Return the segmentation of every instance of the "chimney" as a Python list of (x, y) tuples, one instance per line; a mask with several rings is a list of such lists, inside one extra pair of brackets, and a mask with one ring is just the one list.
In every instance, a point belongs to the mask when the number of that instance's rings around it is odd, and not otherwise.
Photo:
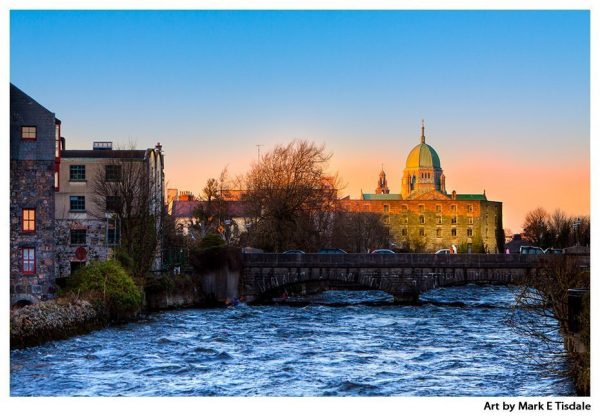
[(93, 144), (93, 150), (112, 150), (112, 142), (106, 141), (94, 141)]

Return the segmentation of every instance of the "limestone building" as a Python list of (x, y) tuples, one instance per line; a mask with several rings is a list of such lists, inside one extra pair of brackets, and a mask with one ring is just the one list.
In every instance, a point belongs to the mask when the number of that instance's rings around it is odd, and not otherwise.
[(342, 208), (349, 211), (378, 213), (382, 215), (384, 223), (389, 226), (394, 245), (399, 248), (407, 248), (419, 251), (434, 251), (441, 248), (448, 248), (454, 245), (468, 252), (482, 251), (492, 253), (502, 252), (504, 241), (502, 221), (502, 203), (488, 200), (485, 191), (480, 194), (459, 194), (453, 191), (449, 194), (446, 190), (446, 180), (438, 154), (426, 141), (424, 124), (422, 124), (420, 142), (408, 154), (402, 180), (401, 194), (389, 193), (385, 171), (380, 171), (375, 194), (362, 194), (359, 200), (345, 199), (341, 200)]
[[(161, 234), (162, 214), (164, 207), (164, 159), (160, 142), (156, 147), (143, 150), (114, 150), (111, 142), (95, 141), (91, 150), (62, 150), (55, 207), (58, 274), (64, 278), (91, 260), (105, 260), (111, 257), (113, 250), (121, 244), (121, 235), (122, 217), (127, 206), (143, 203), (154, 219), (157, 233)], [(160, 240), (154, 254), (153, 271), (159, 271), (163, 267)], [(132, 188), (140, 182), (135, 175), (141, 175), (143, 182), (149, 186), (147, 190)], [(129, 192), (131, 198), (126, 197)]]
[(10, 83), (10, 287), (11, 305), (32, 303), (52, 297), (55, 291), (56, 266), (55, 261), (54, 218), (56, 183), (60, 161), (60, 133), (61, 123), (52, 112), (41, 105), (14, 85)]

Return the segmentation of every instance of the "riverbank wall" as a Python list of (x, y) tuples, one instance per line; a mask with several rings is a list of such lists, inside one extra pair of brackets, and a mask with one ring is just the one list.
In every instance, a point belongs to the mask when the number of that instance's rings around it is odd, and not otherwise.
[[(94, 303), (72, 296), (65, 296), (16, 309), (10, 310), (10, 349), (30, 347), (47, 342), (84, 334), (110, 325), (110, 318), (106, 312)], [(182, 308), (223, 306), (230, 299), (237, 294), (236, 279), (227, 284), (227, 271), (210, 271), (206, 276), (190, 275), (165, 275), (151, 279), (144, 285), (143, 294), (142, 314)]]
[(70, 298), (59, 298), (30, 305), (10, 311), (10, 349), (28, 347), (37, 345), (50, 341), (68, 338), (77, 335), (84, 334), (93, 330), (105, 327), (109, 321), (107, 313), (98, 307), (86, 300)]

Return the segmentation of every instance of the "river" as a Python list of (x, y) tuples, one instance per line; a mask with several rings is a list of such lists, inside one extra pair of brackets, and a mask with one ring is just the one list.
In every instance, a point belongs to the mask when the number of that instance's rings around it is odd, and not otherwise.
[[(226, 308), (177, 310), (153, 314), (138, 322), (106, 328), (86, 335), (11, 352), (11, 396), (383, 396), (574, 396), (574, 387), (569, 380), (534, 363), (529, 357), (549, 353), (539, 340), (518, 334), (505, 320), (514, 304), (516, 289), (505, 286), (471, 286), (437, 289), (421, 295), (426, 304), (419, 306), (396, 306), (384, 292), (352, 292), (330, 291), (302, 299), (296, 298), (291, 305), (239, 306)], [(539, 326), (556, 324), (541, 321)]]

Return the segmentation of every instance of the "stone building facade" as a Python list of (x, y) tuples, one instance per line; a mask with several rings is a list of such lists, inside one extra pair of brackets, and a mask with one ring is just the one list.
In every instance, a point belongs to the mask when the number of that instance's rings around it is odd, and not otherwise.
[(55, 290), (56, 267), (55, 258), (56, 243), (54, 238), (55, 220), (55, 199), (56, 185), (55, 180), (60, 162), (60, 122), (53, 113), (41, 105), (11, 83), (10, 88), (10, 287), (11, 305), (33, 303), (53, 297)]
[[(147, 175), (147, 183), (150, 189), (146, 207), (155, 219), (156, 231), (160, 237), (164, 204), (164, 159), (161, 145), (144, 150), (113, 150), (111, 142), (94, 142), (92, 150), (63, 150), (59, 175), (59, 188), (55, 203), (58, 276), (66, 277), (91, 260), (105, 260), (111, 257), (114, 249), (120, 245), (121, 229), (121, 220), (110, 205), (119, 202), (98, 192), (98, 181), (121, 183), (129, 163), (140, 164)], [(162, 248), (159, 237), (159, 244), (155, 251), (152, 271), (162, 270)]]
[(495, 253), (502, 251), (504, 242), (502, 219), (502, 203), (488, 200), (485, 191), (481, 194), (458, 194), (454, 191), (446, 193), (446, 180), (437, 152), (425, 142), (425, 128), (422, 126), (420, 143), (409, 152), (402, 180), (402, 189), (400, 194), (386, 193), (387, 183), (385, 172), (380, 173), (375, 194), (362, 194), (359, 200), (346, 199), (340, 200), (342, 209), (354, 212), (372, 212), (381, 214), (384, 224), (389, 226), (394, 245), (399, 248), (408, 248), (420, 251), (434, 251), (442, 248), (459, 247), (468, 252), (480, 251)]

